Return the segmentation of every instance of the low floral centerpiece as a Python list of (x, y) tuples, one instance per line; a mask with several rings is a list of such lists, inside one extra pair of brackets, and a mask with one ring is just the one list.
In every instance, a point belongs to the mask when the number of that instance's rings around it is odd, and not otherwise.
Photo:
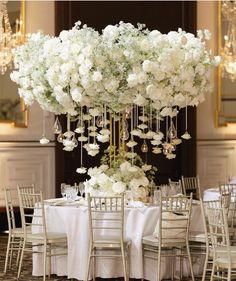
[(133, 159), (133, 163), (129, 160), (125, 160), (121, 157), (111, 163), (110, 167), (107, 163), (109, 161), (105, 155), (102, 159), (102, 165), (98, 167), (90, 168), (88, 170), (88, 174), (90, 177), (90, 179), (84, 182), (85, 188), (85, 193), (90, 193), (94, 195), (110, 196), (125, 193), (126, 191), (130, 191), (132, 200), (137, 200), (145, 202), (149, 194), (154, 177), (157, 169), (151, 165), (144, 164), (141, 158), (137, 156)]

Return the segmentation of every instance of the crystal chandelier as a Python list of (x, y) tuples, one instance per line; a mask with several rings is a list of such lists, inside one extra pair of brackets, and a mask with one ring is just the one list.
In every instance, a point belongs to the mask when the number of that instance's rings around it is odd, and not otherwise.
[(223, 47), (221, 52), (222, 62), (222, 76), (228, 78), (235, 82), (236, 76), (236, 2), (234, 1), (222, 1), (221, 7), (223, 8), (221, 9), (222, 15), (222, 19), (226, 21), (227, 27), (227, 32), (224, 36), (224, 38)]
[(13, 60), (12, 49), (19, 45), (20, 45), (25, 42), (25, 35), (23, 31), (23, 21), (17, 19), (16, 22), (16, 28), (15, 33), (13, 33), (11, 27), (8, 14), (7, 11), (7, 1), (2, 0), (1, 2), (0, 0), (0, 73), (3, 75), (11, 65)]

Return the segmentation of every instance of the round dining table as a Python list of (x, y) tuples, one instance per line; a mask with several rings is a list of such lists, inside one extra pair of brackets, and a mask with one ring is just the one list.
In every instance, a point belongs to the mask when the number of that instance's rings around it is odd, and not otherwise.
[[(52, 257), (51, 268), (51, 273), (60, 276), (65, 276), (81, 280), (85, 279), (89, 247), (89, 241), (88, 208), (79, 202), (64, 204), (56, 204), (55, 198), (53, 202), (49, 200), (45, 203), (45, 210), (47, 227), (47, 231), (59, 232), (67, 234), (68, 248), (68, 256), (56, 256)], [(157, 270), (156, 261), (148, 259), (144, 262), (145, 274), (143, 270), (142, 245), (142, 237), (153, 233), (159, 217), (159, 206), (149, 206), (139, 207), (125, 207), (125, 225), (124, 227), (125, 237), (131, 240), (130, 263), (130, 278), (144, 278), (148, 280), (156, 280), (157, 274)], [(117, 258), (101, 259), (98, 258), (96, 262), (96, 276), (103, 278), (114, 278), (123, 276), (122, 260)], [(204, 231), (203, 222), (199, 202), (195, 201), (193, 204), (190, 226), (190, 231)], [(33, 254), (33, 276), (41, 276), (43, 267), (42, 260), (42, 255), (37, 254)], [(170, 261), (163, 257), (161, 268), (161, 275), (166, 278), (170, 278)], [(193, 263), (195, 272), (201, 270), (197, 258)]]

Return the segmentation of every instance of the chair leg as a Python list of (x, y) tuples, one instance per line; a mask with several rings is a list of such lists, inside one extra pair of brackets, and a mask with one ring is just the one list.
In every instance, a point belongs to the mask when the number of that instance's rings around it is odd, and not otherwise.
[(8, 239), (7, 248), (5, 261), (4, 272), (5, 274), (7, 271), (7, 269), (9, 257), (9, 252), (10, 248), (11, 238), (9, 234)]
[(19, 239), (19, 245), (17, 253), (16, 265), (18, 268), (19, 264), (20, 256), (22, 247), (23, 239), (21, 236)]
[(20, 261), (18, 269), (17, 277), (17, 281), (19, 279), (21, 271), (23, 258), (26, 244), (26, 242), (24, 238), (23, 243), (21, 253)]
[(15, 246), (15, 241), (14, 237), (11, 237), (10, 248), (9, 247), (10, 253), (9, 258), (10, 256), (9, 265), (9, 270), (12, 266), (12, 262), (14, 247), (15, 247), (14, 244)]
[(209, 256), (209, 251), (207, 247), (205, 257), (204, 267), (203, 270), (202, 281), (205, 281), (206, 272), (208, 263), (209, 261), (208, 262)]
[(87, 268), (86, 272), (85, 281), (88, 281), (89, 279), (89, 273), (91, 260), (92, 250), (93, 252), (92, 245), (90, 245), (89, 254), (87, 264)]
[(48, 276), (50, 279), (51, 273), (51, 254), (52, 256), (51, 249), (51, 244), (48, 245), (49, 249), (48, 247), (49, 251), (48, 249)]
[(43, 246), (43, 281), (46, 281), (46, 276), (47, 262), (47, 246), (46, 241)]
[(125, 255), (124, 246), (122, 243), (121, 247), (122, 259), (124, 274), (124, 279), (125, 281), (129, 280), (129, 277), (127, 273), (126, 262)]
[[(93, 281), (95, 281), (96, 277), (96, 258), (97, 257), (93, 256)], [(96, 255), (96, 249), (94, 249), (94, 255)]]
[(142, 245), (142, 258), (143, 272), (143, 279), (142, 277), (141, 281), (144, 281), (145, 271), (145, 260), (144, 249), (144, 245)]
[(187, 251), (189, 263), (190, 270), (192, 281), (194, 281), (195, 280), (193, 270), (191, 257), (190, 252), (189, 246), (187, 243), (187, 247), (186, 245), (187, 248)]
[(157, 281), (161, 281), (161, 249), (162, 248), (158, 247), (158, 259), (157, 264), (158, 262), (157, 267)]

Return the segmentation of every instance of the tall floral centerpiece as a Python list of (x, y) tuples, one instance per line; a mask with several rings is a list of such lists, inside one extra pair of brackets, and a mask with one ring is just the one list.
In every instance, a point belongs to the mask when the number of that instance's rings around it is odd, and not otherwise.
[[(67, 132), (62, 132), (60, 124), (57, 118), (54, 127), (55, 131), (58, 135), (58, 141), (62, 142), (66, 151), (72, 151), (80, 142), (81, 164), (77, 171), (84, 174), (88, 171), (83, 165), (83, 148), (92, 157), (99, 153), (100, 143), (108, 143), (109, 149), (109, 167), (105, 171), (99, 168), (99, 181), (108, 177), (112, 184), (113, 190), (122, 189), (121, 181), (116, 181), (116, 170), (112, 176), (112, 166), (124, 151), (131, 162), (129, 167), (124, 157), (120, 163), (119, 174), (123, 172), (122, 167), (126, 167), (131, 175), (136, 168), (134, 160), (138, 153), (137, 148), (138, 138), (142, 143), (141, 150), (147, 153), (150, 141), (154, 155), (163, 152), (168, 159), (174, 158), (176, 145), (181, 144), (181, 139), (189, 139), (187, 116), (187, 106), (196, 106), (204, 100), (204, 94), (210, 90), (210, 69), (219, 63), (219, 57), (212, 57), (205, 47), (205, 39), (209, 39), (210, 34), (207, 30), (199, 31), (197, 37), (180, 29), (176, 32), (172, 31), (167, 34), (163, 34), (157, 30), (150, 31), (140, 24), (136, 27), (129, 23), (121, 22), (117, 25), (108, 25), (100, 34), (92, 28), (77, 22), (72, 30), (60, 32), (59, 37), (51, 37), (40, 34), (33, 34), (28, 42), (14, 51), (14, 59), (16, 70), (12, 72), (11, 77), (19, 86), (19, 94), (29, 106), (36, 100), (43, 109), (57, 114), (67, 114)], [(186, 107), (186, 127), (181, 137), (177, 135), (177, 116), (180, 109)], [(76, 129), (72, 131), (70, 125), (72, 121), (77, 123)], [(165, 123), (165, 133), (160, 131), (161, 122)], [(137, 170), (138, 174), (144, 179), (143, 170)], [(99, 186), (94, 185), (90, 182), (89, 186)], [(90, 169), (89, 174), (94, 173)]]

